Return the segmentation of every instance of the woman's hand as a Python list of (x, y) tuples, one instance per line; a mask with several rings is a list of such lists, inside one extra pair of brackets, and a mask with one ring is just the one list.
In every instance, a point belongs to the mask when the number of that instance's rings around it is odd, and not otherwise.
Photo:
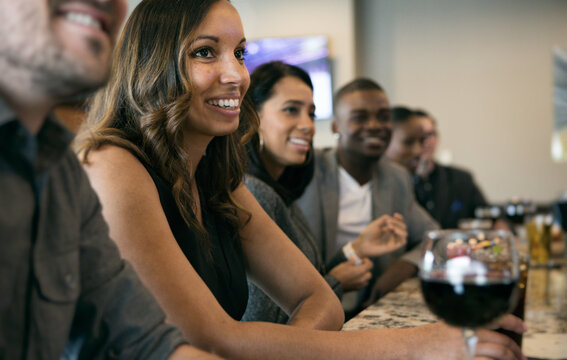
[(344, 291), (357, 290), (367, 286), (371, 276), (370, 270), (372, 269), (373, 263), (367, 258), (363, 258), (363, 263), (359, 265), (355, 265), (355, 260), (353, 259), (343, 262), (331, 269), (329, 273), (337, 279), (341, 284)]
[(407, 241), (407, 229), (401, 214), (396, 213), (392, 216), (384, 215), (373, 221), (361, 232), (357, 239), (352, 244), (353, 249), (360, 258), (369, 257), (375, 257), (389, 253), (398, 249), (406, 245)]
[[(477, 330), (477, 335), (479, 339), (476, 349), (476, 355), (475, 359), (505, 359), (509, 358), (514, 359), (527, 359), (521, 352), (521, 349), (510, 337), (494, 331), (486, 329)], [(515, 333), (522, 334), (527, 330), (525, 323), (520, 319), (513, 315), (509, 314), (502, 317), (489, 327), (489, 329), (503, 329), (515, 332)]]
[[(437, 359), (441, 360), (446, 359), (463, 359), (465, 352), (465, 345), (462, 334), (461, 329), (449, 326), (441, 322), (435, 324), (416, 327), (412, 329), (412, 335), (416, 341), (415, 352), (413, 359)], [(475, 360), (487, 360), (491, 359), (500, 360), (525, 360), (518, 345), (509, 337), (488, 329), (479, 329), (477, 332), (478, 342), (476, 347)], [(518, 318), (512, 315), (506, 315), (499, 320), (494, 326), (521, 333), (525, 332), (525, 327), (522, 321)]]

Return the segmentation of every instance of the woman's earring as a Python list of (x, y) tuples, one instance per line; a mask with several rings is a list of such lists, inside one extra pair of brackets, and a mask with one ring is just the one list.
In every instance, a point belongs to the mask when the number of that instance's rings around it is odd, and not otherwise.
[(264, 141), (262, 136), (259, 132), (258, 134), (259, 140), (259, 150), (261, 153), (264, 149)]
[(337, 140), (340, 139), (340, 134), (338, 133), (333, 133), (333, 137)]

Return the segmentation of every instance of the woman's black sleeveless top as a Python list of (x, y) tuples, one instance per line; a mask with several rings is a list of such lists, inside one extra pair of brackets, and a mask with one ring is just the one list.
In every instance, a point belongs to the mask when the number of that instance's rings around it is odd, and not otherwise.
[(221, 219), (207, 211), (206, 198), (200, 194), (203, 223), (209, 235), (211, 246), (212, 259), (207, 258), (196, 236), (183, 220), (172, 194), (171, 186), (150, 167), (144, 164), (152, 178), (157, 188), (162, 206), (172, 232), (177, 242), (184, 254), (227, 313), (236, 320), (240, 320), (245, 311), (248, 298), (248, 291), (242, 249), (240, 241), (235, 241), (231, 232), (232, 228)]

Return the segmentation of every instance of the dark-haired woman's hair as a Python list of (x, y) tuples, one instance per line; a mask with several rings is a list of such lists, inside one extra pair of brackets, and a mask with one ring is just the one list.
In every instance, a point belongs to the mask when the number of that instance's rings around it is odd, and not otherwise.
[(235, 133), (214, 138), (207, 148), (206, 155), (200, 160), (194, 178), (190, 177), (192, 164), (183, 143), (184, 130), (192, 94), (192, 84), (188, 69), (187, 61), (195, 30), (199, 26), (214, 3), (221, 0), (143, 0), (135, 9), (126, 24), (113, 55), (110, 79), (106, 87), (97, 93), (90, 105), (86, 122), (75, 145), (84, 162), (88, 162), (89, 152), (110, 144), (127, 149), (152, 168), (172, 186), (172, 193), (183, 219), (194, 231), (205, 249), (209, 249), (210, 244), (207, 231), (192, 215), (192, 210), (195, 205), (191, 190), (192, 184), (196, 181), (202, 195), (201, 200), (215, 215), (223, 217), (233, 228), (238, 229), (240, 223), (237, 213), (238, 206), (230, 194), (240, 183), (244, 174), (245, 150), (243, 142), (257, 127), (258, 121), (256, 113), (248, 101), (242, 102), (239, 128)]
[[(287, 166), (284, 170), (283, 174), (277, 179), (273, 179), (265, 168), (260, 156), (259, 136), (256, 131), (247, 145), (248, 155), (248, 166), (246, 171), (270, 185), (282, 198), (287, 205), (291, 204), (294, 200), (300, 197), (304, 190), (311, 180), (314, 172), (314, 165), (312, 153), (313, 149), (311, 148), (305, 164), (297, 166)], [(275, 91), (274, 86), (285, 77), (294, 77), (300, 80), (313, 90), (313, 84), (307, 72), (296, 66), (284, 63), (280, 61), (273, 61), (262, 65), (255, 69), (251, 76), (251, 81), (249, 89), (246, 95), (256, 110), (260, 112), (265, 102), (273, 96)]]

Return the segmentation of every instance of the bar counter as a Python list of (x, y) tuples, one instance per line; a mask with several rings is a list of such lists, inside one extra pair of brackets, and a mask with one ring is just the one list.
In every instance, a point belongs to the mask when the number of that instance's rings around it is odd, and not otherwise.
[[(529, 271), (526, 296), (525, 319), (529, 329), (523, 336), (522, 350), (529, 359), (562, 360), (567, 360), (567, 262), (563, 259), (556, 259), (553, 266), (548, 268), (531, 267)], [(399, 328), (406, 328), (436, 322), (437, 318), (428, 309), (423, 301), (418, 278), (412, 278), (403, 283), (393, 291), (363, 311), (344, 325), (343, 331), (362, 329)]]

